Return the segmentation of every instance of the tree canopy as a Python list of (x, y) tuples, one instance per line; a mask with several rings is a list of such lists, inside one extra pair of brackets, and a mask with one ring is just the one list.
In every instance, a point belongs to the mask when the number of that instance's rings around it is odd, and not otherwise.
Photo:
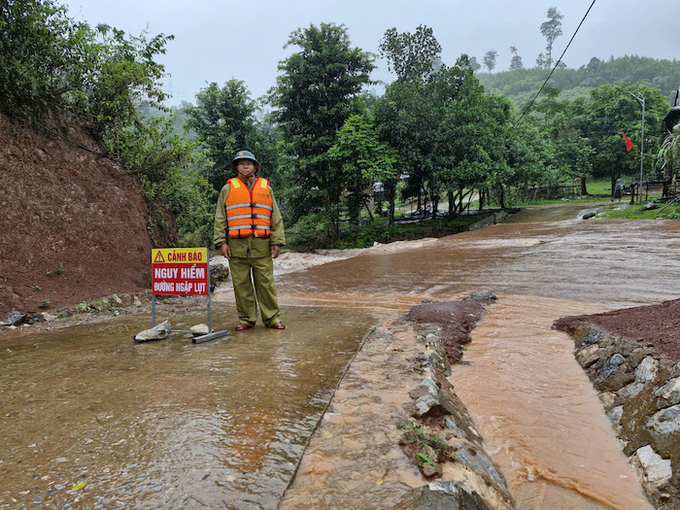
[(291, 35), (286, 46), (295, 46), (299, 50), (280, 63), (276, 86), (270, 91), (269, 100), (275, 109), (274, 118), (279, 123), (287, 152), (294, 160), (292, 178), (296, 186), (294, 203), (299, 204), (299, 214), (321, 206), (327, 216), (331, 235), (335, 236), (337, 231), (339, 197), (344, 187), (344, 182), (341, 168), (334, 164), (328, 153), (336, 141), (338, 131), (349, 117), (359, 112), (362, 106), (359, 97), (364, 85), (368, 84), (370, 72), (375, 68), (372, 55), (352, 46), (345, 26), (323, 23), (319, 26), (311, 25), (307, 28), (295, 30)]

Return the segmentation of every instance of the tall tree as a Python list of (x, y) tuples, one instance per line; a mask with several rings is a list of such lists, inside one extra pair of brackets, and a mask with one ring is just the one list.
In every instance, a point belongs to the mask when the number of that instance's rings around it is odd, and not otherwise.
[(400, 33), (394, 28), (387, 29), (379, 44), (380, 56), (388, 60), (388, 69), (396, 74), (398, 80), (407, 81), (418, 79), (424, 80), (434, 72), (440, 63), (441, 46), (436, 39), (431, 28), (419, 24), (414, 34), (406, 32)]
[(613, 86), (608, 84), (591, 90), (587, 99), (579, 98), (572, 103), (570, 114), (576, 127), (580, 130), (581, 136), (588, 137), (595, 151), (593, 162), (593, 176), (610, 176), (612, 184), (624, 174), (631, 176), (635, 179), (639, 178), (640, 160), (640, 153), (636, 151), (627, 152), (621, 134), (622, 130), (639, 148), (641, 129), (641, 106), (629, 93), (639, 93), (645, 97), (645, 158), (644, 167), (647, 172), (653, 174), (654, 166), (654, 153), (659, 148), (661, 141), (660, 131), (649, 126), (660, 126), (661, 120), (668, 110), (668, 100), (658, 89), (639, 85), (624, 84)]
[(349, 216), (354, 223), (358, 224), (359, 214), (362, 206), (365, 202), (364, 191), (370, 187), (375, 181), (385, 182), (395, 178), (396, 151), (388, 144), (380, 140), (376, 130), (373, 115), (366, 110), (358, 114), (352, 116), (347, 120), (339, 131), (337, 141), (329, 152), (330, 157), (341, 166), (349, 195), (348, 200)]
[(293, 31), (285, 47), (296, 46), (299, 50), (280, 63), (276, 86), (270, 90), (269, 100), (275, 108), (274, 117), (279, 123), (283, 132), (285, 149), (294, 160), (294, 165), (291, 171), (295, 185), (293, 201), (297, 210), (293, 218), (302, 216), (317, 207), (322, 208), (329, 223), (329, 235), (335, 240), (339, 223), (339, 198), (344, 186), (341, 169), (331, 161), (327, 151), (336, 143), (337, 132), (350, 116), (360, 111), (362, 105), (358, 97), (364, 85), (369, 83), (370, 72), (375, 68), (372, 55), (358, 48), (352, 47), (344, 25), (322, 23), (319, 27), (314, 25)]
[(546, 41), (545, 68), (551, 68), (553, 63), (552, 56), (552, 52), (553, 44), (556, 38), (563, 34), (561, 29), (563, 16), (555, 7), (550, 7), (547, 12), (547, 21), (541, 24), (540, 28), (541, 34), (545, 37)]
[(422, 206), (422, 192), (430, 179), (436, 164), (433, 156), (436, 152), (439, 125), (438, 112), (439, 105), (435, 104), (431, 98), (429, 83), (424, 83), (418, 80), (410, 81), (401, 81), (397, 80), (389, 85), (375, 107), (376, 124), (381, 139), (387, 142), (399, 152), (396, 165), (399, 174), (407, 175), (405, 195), (411, 197), (418, 196), (418, 209)]
[(519, 56), (517, 48), (514, 46), (510, 46), (510, 50), (512, 57), (511, 56), (510, 70), (516, 70), (523, 69), (522, 57)]
[(485, 66), (490, 73), (496, 66), (496, 61), (498, 54), (493, 48), (485, 53), (483, 58), (483, 62)]
[(231, 160), (237, 150), (248, 149), (257, 154), (257, 150), (253, 145), (256, 130), (254, 117), (256, 106), (244, 82), (231, 78), (221, 89), (215, 81), (196, 94), (196, 106), (188, 109), (189, 117), (186, 121), (186, 127), (194, 131), (199, 141), (203, 143), (214, 166), (206, 171), (208, 180), (213, 187), (218, 190), (224, 185), (225, 179), (231, 175), (230, 170)]
[(546, 68), (546, 58), (543, 52), (540, 52), (536, 59), (536, 66), (541, 69)]

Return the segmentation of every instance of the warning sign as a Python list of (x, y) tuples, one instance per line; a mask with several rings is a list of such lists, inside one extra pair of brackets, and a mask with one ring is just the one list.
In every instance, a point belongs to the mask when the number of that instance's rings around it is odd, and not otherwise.
[(152, 249), (152, 294), (157, 295), (207, 295), (209, 282), (208, 259), (207, 248), (172, 248), (168, 249)]

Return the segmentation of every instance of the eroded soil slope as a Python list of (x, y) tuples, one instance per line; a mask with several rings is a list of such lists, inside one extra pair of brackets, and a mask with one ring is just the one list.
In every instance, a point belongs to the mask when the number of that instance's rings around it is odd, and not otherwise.
[[(132, 180), (123, 166), (77, 147), (22, 120), (11, 120), (0, 114), (0, 207), (0, 321), (11, 310), (30, 311), (50, 311), (82, 301), (116, 293), (133, 292), (149, 288), (151, 243), (147, 230), (147, 208)], [(55, 128), (61, 135), (89, 148), (97, 148), (95, 141), (80, 127), (59, 123)]]

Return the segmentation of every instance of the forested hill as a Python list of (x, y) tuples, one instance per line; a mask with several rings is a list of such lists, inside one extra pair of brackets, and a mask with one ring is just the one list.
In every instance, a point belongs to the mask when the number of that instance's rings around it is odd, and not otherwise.
[[(587, 94), (590, 89), (606, 84), (616, 85), (626, 83), (634, 84), (639, 82), (648, 86), (658, 88), (670, 98), (675, 97), (675, 93), (680, 85), (680, 61), (659, 60), (647, 57), (627, 56), (604, 61), (594, 58), (586, 65), (576, 69), (563, 68), (557, 69), (550, 80), (549, 85), (562, 91), (561, 96), (564, 100)], [(533, 97), (540, 88), (550, 71), (546, 69), (533, 68), (493, 73), (475, 73), (487, 93), (507, 95), (517, 107), (522, 105)]]

